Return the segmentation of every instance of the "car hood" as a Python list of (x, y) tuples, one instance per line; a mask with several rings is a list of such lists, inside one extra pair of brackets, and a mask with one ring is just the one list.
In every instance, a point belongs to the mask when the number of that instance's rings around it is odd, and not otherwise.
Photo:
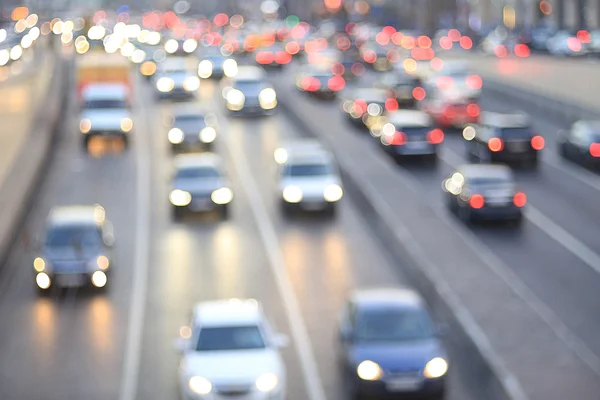
[(396, 373), (420, 371), (423, 369), (428, 361), (435, 357), (445, 357), (445, 354), (439, 342), (435, 338), (430, 340), (414, 341), (403, 343), (398, 343), (356, 344), (352, 350), (352, 359), (357, 366), (361, 361), (370, 360), (376, 362), (384, 371)]
[(176, 179), (172, 185), (172, 189), (177, 189), (181, 190), (186, 191), (193, 194), (209, 194), (213, 191), (220, 188), (225, 187), (229, 187), (228, 182), (221, 178), (210, 178), (208, 179)]
[(51, 262), (74, 261), (87, 261), (99, 255), (99, 249), (94, 247), (83, 247), (78, 249), (74, 246), (62, 246), (60, 247), (45, 247), (43, 253), (43, 258)]
[(257, 377), (265, 373), (274, 373), (281, 377), (283, 370), (283, 364), (277, 351), (270, 349), (255, 350), (200, 352), (187, 352), (181, 363), (181, 369), (188, 377), (193, 376), (200, 376), (205, 378), (214, 383), (253, 383)]
[(108, 128), (120, 128), (122, 119), (127, 118), (131, 118), (131, 115), (129, 111), (125, 109), (87, 109), (81, 115), (81, 119), (89, 119), (91, 122), (93, 130)]

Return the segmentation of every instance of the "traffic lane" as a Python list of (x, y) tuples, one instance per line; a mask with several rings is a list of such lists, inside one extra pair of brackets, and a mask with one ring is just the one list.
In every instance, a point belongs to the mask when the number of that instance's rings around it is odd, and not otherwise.
[[(600, 223), (600, 205), (595, 200), (600, 192), (600, 176), (578, 165), (560, 158), (557, 146), (557, 132), (568, 127), (555, 125), (547, 119), (539, 118), (532, 118), (532, 126), (545, 137), (546, 146), (541, 153), (541, 162), (538, 171), (517, 170), (516, 177), (518, 182), (526, 188), (528, 197), (537, 208), (552, 219), (587, 246), (595, 251), (600, 253), (600, 244), (596, 239), (597, 227)], [(484, 94), (481, 104), (483, 109), (498, 112), (515, 112), (509, 105)], [(447, 135), (446, 146), (462, 156), (465, 152), (465, 147), (461, 135)]]
[[(357, 288), (409, 286), (409, 284), (401, 271), (372, 234), (351, 198), (346, 197), (341, 200), (336, 218), (331, 219), (319, 214), (285, 217), (280, 212), (280, 196), (277, 185), (277, 167), (273, 158), (274, 151), (282, 141), (307, 135), (281, 111), (273, 116), (257, 119), (227, 118), (228, 132), (232, 146), (240, 146), (248, 158), (250, 169), (255, 177), (271, 220), (275, 226), (286, 263), (288, 273), (291, 279), (306, 322), (328, 399), (346, 400), (338, 359), (336, 322), (347, 295), (352, 290)], [(458, 360), (464, 356), (455, 353), (450, 337), (449, 350), (452, 360), (456, 360), (449, 384), (449, 399), (481, 398), (479, 389)]]
[[(132, 248), (135, 244), (134, 222), (130, 212), (131, 204), (135, 204), (135, 152), (130, 151), (101, 158), (95, 158), (83, 153), (73, 95), (61, 137), (55, 147), (52, 161), (26, 225), (28, 236), (43, 239), (44, 220), (52, 207), (61, 205), (98, 203), (104, 206), (108, 217), (114, 224), (116, 243), (112, 260), (113, 270), (105, 293), (72, 289), (62, 292), (52, 291), (46, 299), (38, 297), (35, 287), (32, 261), (36, 254), (31, 246), (25, 247), (21, 244), (14, 249), (1, 279), (2, 291), (0, 298), (0, 355), (0, 399), (44, 398), (49, 399), (82, 398), (91, 399), (115, 399), (118, 395), (128, 313), (129, 288), (131, 283)], [(145, 137), (145, 129), (143, 121), (139, 121), (139, 136)], [(134, 118), (140, 114), (136, 108)]]
[[(150, 260), (146, 316), (143, 329), (142, 350), (137, 398), (178, 398), (178, 369), (180, 357), (173, 344), (195, 303), (208, 300), (234, 298), (255, 298), (262, 302), (276, 330), (291, 337), (282, 300), (272, 275), (264, 245), (257, 233), (258, 229), (252, 216), (252, 206), (245, 194), (226, 150), (225, 137), (218, 138), (215, 152), (224, 157), (234, 193), (229, 219), (222, 221), (215, 215), (189, 216), (179, 222), (173, 221), (171, 205), (168, 200), (173, 157), (167, 138), (167, 128), (163, 124), (164, 119), (176, 104), (162, 103), (157, 105), (153, 100), (153, 89), (147, 85), (144, 89), (145, 107), (149, 124), (155, 128), (150, 138), (152, 165), (152, 226), (151, 237), (152, 249)], [(282, 352), (287, 371), (288, 399), (305, 400), (308, 396), (293, 343)], [(208, 87), (204, 87), (199, 91), (200, 99), (194, 103), (211, 110), (215, 106), (205, 98), (213, 94)]]

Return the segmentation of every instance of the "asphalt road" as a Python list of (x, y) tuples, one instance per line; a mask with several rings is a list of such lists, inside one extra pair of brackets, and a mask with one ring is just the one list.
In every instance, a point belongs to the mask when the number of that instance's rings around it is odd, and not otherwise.
[[(566, 127), (556, 126), (546, 120), (536, 120), (532, 123), (547, 139), (539, 171), (516, 171), (517, 182), (527, 194), (529, 201), (526, 220), (520, 230), (494, 225), (475, 226), (469, 228), (480, 241), (482, 251), (488, 251), (510, 269), (512, 273), (529, 290), (555, 315), (585, 352), (581, 357), (595, 364), (600, 354), (600, 340), (597, 333), (600, 328), (600, 320), (595, 318), (600, 310), (600, 243), (597, 238), (600, 206), (597, 201), (600, 179), (599, 175), (558, 159), (556, 144), (557, 130)], [(439, 164), (432, 168), (414, 162), (395, 167), (399, 177), (407, 177), (433, 208), (445, 212), (440, 182), (450, 175), (457, 166), (466, 163), (464, 141), (459, 132), (447, 132)], [(316, 121), (322, 121), (318, 135), (335, 137), (341, 150), (345, 147), (343, 136), (360, 137), (366, 148), (377, 150), (374, 141), (367, 132), (352, 125), (342, 115), (338, 101), (320, 101), (312, 99), (307, 95), (294, 95), (296, 100), (290, 107), (301, 115), (311, 115)], [(504, 104), (486, 94), (484, 89), (482, 109), (492, 111), (514, 111), (509, 104)], [(278, 89), (293, 93), (293, 79), (290, 71), (284, 71), (277, 79)], [(382, 188), (387, 174), (371, 177)], [(387, 204), (398, 204), (398, 199), (387, 197), (382, 193)], [(365, 151), (364, 158), (373, 157), (373, 151)], [(444, 240), (431, 231), (432, 240)], [(378, 157), (385, 158), (384, 152), (376, 152)], [(412, 219), (423, 218), (416, 212)], [(519, 348), (507, 349), (518, 353)], [(453, 224), (458, 225), (462, 223), (455, 219)], [(525, 387), (529, 382), (522, 382)]]
[[(31, 265), (35, 246), (19, 243), (0, 277), (0, 399), (58, 399), (177, 399), (176, 379), (179, 356), (171, 345), (194, 302), (218, 298), (253, 297), (262, 301), (276, 328), (296, 340), (283, 352), (288, 372), (289, 400), (307, 400), (311, 391), (323, 391), (327, 400), (344, 399), (336, 361), (334, 330), (338, 312), (349, 289), (360, 287), (405, 285), (403, 274), (375, 239), (350, 198), (344, 198), (336, 220), (325, 220), (319, 217), (291, 220), (283, 219), (276, 204), (273, 151), (280, 138), (301, 135), (284, 113), (261, 119), (238, 119), (225, 116), (215, 83), (205, 82), (198, 94), (199, 102), (218, 113), (223, 132), (217, 151), (226, 158), (235, 196), (230, 220), (223, 221), (207, 216), (173, 222), (167, 198), (172, 160), (162, 119), (174, 105), (156, 103), (150, 86), (136, 77), (134, 115), (136, 130), (131, 148), (125, 151), (115, 148), (103, 154), (89, 155), (83, 152), (77, 126), (75, 105), (71, 103), (65, 126), (46, 179), (26, 225), (30, 236), (41, 235), (46, 214), (55, 205), (101, 203), (115, 226), (116, 242), (112, 277), (106, 294), (73, 289), (44, 298), (36, 296)], [(467, 366), (457, 362), (451, 376), (450, 399), (482, 399), (477, 383), (467, 372)], [(314, 359), (318, 371), (310, 371), (310, 358)]]

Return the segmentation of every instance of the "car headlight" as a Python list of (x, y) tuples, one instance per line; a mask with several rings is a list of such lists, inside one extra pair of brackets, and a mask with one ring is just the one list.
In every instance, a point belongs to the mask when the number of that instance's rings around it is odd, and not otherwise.
[(270, 392), (274, 390), (278, 386), (279, 382), (278, 375), (271, 373), (267, 373), (258, 377), (255, 384), (258, 390), (262, 392)]
[(44, 272), (46, 268), (46, 264), (45, 260), (39, 257), (38, 257), (34, 260), (33, 264), (34, 268), (37, 272)]
[(82, 119), (79, 125), (81, 133), (86, 134), (90, 132), (92, 127), (92, 125), (91, 120), (87, 119)]
[(40, 289), (48, 289), (51, 285), (51, 280), (47, 273), (41, 272), (36, 275), (36, 283)]
[(217, 134), (216, 130), (212, 127), (206, 127), (201, 130), (201, 131), (199, 135), (200, 139), (203, 143), (213, 143), (216, 138)]
[(213, 69), (213, 65), (211, 61), (209, 60), (203, 60), (199, 63), (198, 68), (198, 74), (201, 78), (206, 79), (211, 77)]
[(243, 105), (245, 101), (245, 97), (242, 91), (236, 89), (232, 89), (227, 92), (227, 96), (226, 98), (228, 103), (235, 106), (241, 106)]
[(156, 86), (159, 91), (164, 93), (166, 92), (170, 92), (174, 87), (174, 83), (173, 79), (166, 77), (162, 77), (157, 80)]
[(189, 205), (191, 203), (192, 197), (190, 193), (186, 191), (175, 189), (169, 194), (169, 199), (171, 203), (175, 206), (177, 206), (181, 207)]
[(174, 39), (170, 39), (165, 43), (164, 48), (164, 49), (167, 53), (171, 54), (175, 53), (178, 49), (179, 47), (179, 43)]
[(238, 72), (238, 65), (235, 59), (226, 59), (223, 64), (223, 71), (224, 75), (231, 78), (236, 76)]
[(274, 157), (276, 162), (279, 164), (284, 164), (287, 162), (288, 158), (288, 153), (286, 149), (282, 148), (277, 148), (274, 153)]
[(92, 274), (91, 281), (94, 286), (98, 288), (100, 288), (104, 287), (107, 283), (107, 276), (105, 272), (101, 271), (97, 271)]
[(383, 372), (379, 365), (373, 361), (367, 360), (360, 363), (357, 367), (357, 374), (360, 379), (368, 381), (372, 381), (379, 380), (383, 376)]
[(156, 63), (152, 61), (145, 61), (140, 67), (140, 72), (145, 76), (152, 76), (156, 71), (157, 70)]
[(183, 142), (185, 137), (184, 133), (181, 129), (177, 128), (172, 128), (168, 133), (168, 139), (170, 143), (175, 144), (179, 144)]
[(287, 186), (283, 191), (282, 195), (284, 200), (289, 203), (298, 203), (302, 201), (303, 195), (302, 191), (299, 187), (295, 186)]
[(335, 184), (330, 184), (325, 188), (324, 193), (324, 199), (328, 202), (336, 202), (340, 200), (341, 199), (343, 195), (343, 191), (342, 189), (339, 185)]
[(198, 77), (192, 76), (187, 78), (186, 78), (183, 83), (183, 88), (187, 91), (193, 91), (197, 90), (200, 86), (200, 81)]
[(204, 395), (209, 394), (212, 390), (212, 386), (211, 382), (206, 379), (199, 376), (194, 376), (188, 379), (188, 385), (191, 391), (195, 393), (200, 395)]
[(220, 205), (224, 205), (230, 203), (233, 197), (233, 193), (231, 189), (224, 187), (223, 187), (212, 192), (211, 196), (211, 200), (216, 204)]
[(109, 268), (110, 264), (109, 258), (103, 255), (99, 255), (101, 256), (97, 257), (96, 262), (97, 267), (102, 270), (106, 270)]
[(123, 118), (120, 123), (120, 127), (123, 132), (130, 132), (133, 128), (133, 122), (131, 118)]
[(448, 364), (446, 360), (440, 357), (437, 357), (430, 360), (426, 365), (423, 373), (426, 378), (430, 378), (432, 379), (441, 377), (445, 375), (448, 370)]
[(192, 38), (185, 40), (182, 47), (185, 52), (187, 53), (191, 53), (195, 51), (198, 46), (198, 42), (194, 39), (190, 39)]
[(266, 88), (261, 91), (259, 95), (259, 102), (262, 108), (265, 109), (272, 109), (276, 107), (277, 103), (276, 93), (274, 89), (270, 88)]

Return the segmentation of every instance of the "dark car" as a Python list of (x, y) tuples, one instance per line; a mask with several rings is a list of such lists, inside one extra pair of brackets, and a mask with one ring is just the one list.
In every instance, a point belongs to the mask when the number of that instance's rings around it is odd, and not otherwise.
[(342, 109), (346, 114), (350, 121), (360, 126), (365, 126), (370, 129), (375, 120), (381, 116), (386, 111), (393, 111), (397, 109), (397, 105), (394, 100), (388, 98), (386, 90), (375, 88), (357, 88), (344, 93), (342, 105)]
[(332, 72), (331, 67), (324, 67), (312, 65), (305, 65), (299, 72), (296, 77), (296, 85), (297, 89), (321, 98), (332, 99), (344, 88), (346, 83), (343, 77)]
[(516, 164), (525, 165), (534, 168), (538, 165), (539, 152), (545, 147), (545, 139), (531, 127), (527, 116), (516, 114), (482, 113), (479, 124), (467, 127), (463, 131), (463, 136), (467, 141), (467, 156), (470, 162), (482, 162)]
[(564, 158), (582, 165), (596, 168), (600, 166), (600, 121), (582, 121), (575, 122), (569, 130), (559, 132), (558, 144), (560, 155)]
[(527, 201), (526, 195), (516, 187), (511, 169), (504, 165), (487, 165), (469, 164), (461, 167), (443, 182), (443, 189), (446, 194), (446, 203), (448, 208), (467, 224), (478, 221), (511, 221), (518, 225), (522, 220), (522, 211)]
[(396, 161), (401, 161), (410, 157), (417, 157), (426, 158), (432, 162), (436, 162), (438, 148), (444, 139), (444, 132), (440, 129), (436, 127), (431, 117), (422, 111), (412, 110), (403, 110), (389, 113), (385, 117), (388, 122), (383, 125), (380, 139), (382, 148), (389, 154), (394, 157)]
[(104, 208), (98, 205), (92, 206), (67, 206), (54, 208), (48, 217), (45, 236), (41, 245), (40, 254), (34, 261), (35, 279), (37, 286), (41, 292), (46, 292), (52, 287), (74, 287), (93, 286), (97, 288), (104, 288), (107, 284), (109, 272), (111, 268), (111, 248), (114, 243), (114, 235), (112, 225), (106, 218), (106, 214)]
[(347, 399), (356, 399), (368, 396), (391, 397), (415, 396), (440, 399), (444, 398), (449, 362), (439, 336), (441, 332), (432, 320), (424, 302), (416, 292), (408, 289), (371, 289), (358, 291), (351, 295), (344, 308), (340, 319), (339, 334), (340, 360), (342, 364), (345, 383), (348, 393)]
[(193, 151), (202, 150), (211, 151), (218, 134), (217, 129), (215, 116), (194, 108), (183, 107), (175, 110), (171, 120), (167, 137), (171, 145), (174, 152)]
[(423, 100), (425, 97), (425, 91), (419, 77), (405, 73), (390, 72), (383, 75), (378, 81), (377, 86), (389, 89), (389, 96), (396, 100), (398, 107), (403, 108), (415, 108), (419, 100)]

